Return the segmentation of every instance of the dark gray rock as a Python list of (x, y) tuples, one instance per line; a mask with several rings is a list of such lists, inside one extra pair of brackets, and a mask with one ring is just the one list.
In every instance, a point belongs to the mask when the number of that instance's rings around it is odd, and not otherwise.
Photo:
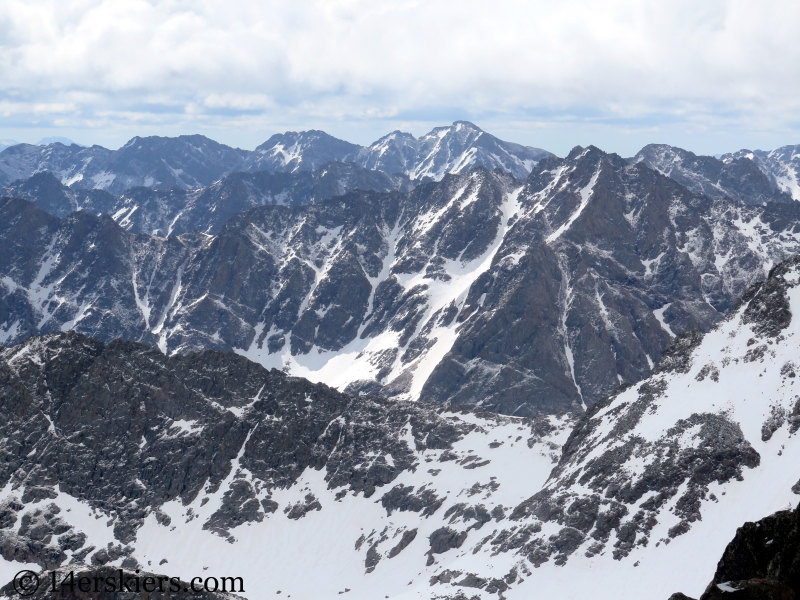
[(17, 513), (24, 508), (24, 504), (22, 504), (16, 496), (10, 496), (2, 501), (0, 504), (0, 529), (5, 529), (13, 527), (17, 520)]
[[(734, 538), (726, 547), (713, 578), (699, 600), (721, 600), (725, 598), (740, 598), (750, 600), (792, 600), (800, 593), (800, 569), (798, 569), (800, 553), (800, 507), (794, 510), (780, 511), (755, 523), (748, 522), (738, 529)], [(689, 598), (682, 594), (674, 594), (671, 598)]]
[[(123, 544), (134, 543), (140, 526), (151, 512), (160, 526), (176, 525), (159, 507), (173, 499), (188, 504), (200, 495), (215, 493), (225, 481), (221, 504), (203, 527), (231, 540), (232, 529), (273, 517), (278, 508), (270, 490), (290, 487), (307, 468), (323, 470), (329, 488), (370, 497), (383, 486), (390, 486), (378, 495), (387, 510), (413, 511), (425, 517), (433, 515), (446, 499), (425, 488), (391, 485), (398, 474), (418, 468), (417, 451), (451, 446), (476, 427), (442, 407), (371, 397), (352, 398), (325, 386), (268, 370), (237, 355), (208, 351), (168, 357), (141, 344), (119, 340), (108, 344), (71, 332), (29, 340), (22, 348), (0, 349), (0, 487), (8, 485), (20, 490), (58, 490), (86, 502), (97, 514), (113, 521), (114, 535)], [(5, 524), (17, 526), (25, 548), (49, 542), (86, 559), (94, 549), (84, 548), (86, 537), (71, 528), (68, 515), (34, 494), (27, 498), (30, 508), (22, 519), (14, 517), (25, 503), (9, 498), (2, 507)], [(281, 507), (288, 518), (298, 519), (325, 508), (312, 493), (299, 502)], [(490, 519), (486, 510), (475, 506), (473, 518), (482, 524)], [(491, 491), (492, 485), (476, 486), (478, 491)], [(103, 548), (97, 559), (112, 551)], [(244, 479), (239, 469), (253, 475)]]
[(760, 336), (775, 337), (788, 326), (792, 319), (787, 293), (789, 286), (783, 276), (800, 264), (800, 256), (796, 256), (779, 264), (771, 270), (768, 279), (759, 285), (755, 285), (744, 294), (741, 300), (742, 305), (747, 304), (743, 314), (743, 323), (752, 324), (754, 332)]
[(36, 563), (43, 569), (52, 569), (63, 563), (67, 556), (60, 548), (49, 545), (42, 541), (32, 539), (26, 536), (18, 534), (8, 530), (0, 530), (0, 555), (7, 561), (14, 561), (24, 563)]
[(63, 550), (70, 550), (74, 553), (84, 546), (87, 536), (82, 532), (77, 532), (71, 531), (61, 535), (58, 539), (58, 545)]
[(265, 516), (261, 509), (261, 505), (257, 499), (255, 491), (250, 483), (240, 479), (232, 482), (228, 490), (224, 493), (221, 506), (208, 520), (203, 526), (204, 529), (209, 529), (213, 531), (226, 531), (247, 522), (261, 522)]
[(289, 519), (297, 520), (303, 517), (312, 510), (319, 511), (323, 509), (319, 501), (315, 498), (313, 494), (307, 494), (304, 499), (304, 502), (299, 502), (293, 505), (287, 506), (284, 511)]
[(416, 537), (417, 533), (417, 529), (416, 528), (404, 531), (399, 542), (390, 550), (387, 556), (388, 558), (392, 558), (396, 556), (410, 544)]
[[(633, 164), (594, 148), (576, 148), (566, 159), (545, 158), (537, 164), (524, 186), (505, 173), (480, 169), (421, 184), (408, 192), (358, 191), (307, 206), (263, 205), (232, 216), (213, 237), (193, 232), (167, 238), (131, 234), (108, 217), (96, 217), (83, 210), (58, 220), (17, 199), (0, 200), (0, 341), (12, 346), (33, 335), (72, 329), (107, 341), (117, 338), (140, 341), (174, 354), (206, 349), (246, 351), (270, 364), (286, 365), (290, 356), (337, 352), (353, 342), (367, 344), (376, 336), (396, 336), (397, 347), (364, 350), (346, 392), (409, 399), (413, 388), (424, 402), (526, 416), (579, 411), (612, 393), (619, 385), (637, 382), (648, 374), (677, 333), (707, 330), (735, 305), (750, 284), (766, 275), (764, 265), (781, 260), (799, 246), (791, 235), (800, 220), (800, 206), (776, 201), (754, 207), (732, 199), (697, 195), (641, 163)], [(234, 200), (244, 194), (256, 204), (266, 200), (253, 189), (281, 174), (253, 174), (227, 178), (211, 187), (200, 214), (223, 214), (223, 208), (213, 197), (229, 198), (231, 211), (247, 205)], [(463, 296), (432, 308), (431, 288), (451, 281), (455, 263), (492, 257)], [(431, 360), (440, 327), (457, 328), (455, 341), (424, 382), (415, 382), (420, 361)], [(149, 194), (174, 199), (188, 191), (126, 191), (134, 205)], [(376, 466), (375, 481), (384, 481), (390, 470)], [(513, 192), (519, 210), (512, 216), (508, 195)], [(756, 254), (750, 247), (754, 241), (765, 250)]]
[(434, 561), (433, 554), (442, 554), (452, 549), (459, 548), (467, 538), (468, 532), (464, 531), (459, 532), (449, 527), (442, 527), (432, 532), (429, 538), (430, 549), (428, 553), (429, 556), (427, 565), (431, 565)]
[(427, 517), (435, 513), (446, 499), (437, 497), (434, 492), (423, 487), (414, 494), (414, 486), (406, 486), (400, 484), (391, 489), (381, 497), (381, 503), (386, 510), (388, 515), (391, 515), (394, 510), (420, 512), (422, 517)]
[(794, 200), (800, 200), (796, 187), (792, 187), (792, 181), (800, 181), (800, 146), (794, 145), (788, 145), (771, 151), (755, 150), (743, 150), (730, 154), (726, 154), (721, 157), (722, 162), (728, 163), (743, 159), (749, 160), (755, 163), (768, 179), (773, 189), (783, 192), (792, 196)]

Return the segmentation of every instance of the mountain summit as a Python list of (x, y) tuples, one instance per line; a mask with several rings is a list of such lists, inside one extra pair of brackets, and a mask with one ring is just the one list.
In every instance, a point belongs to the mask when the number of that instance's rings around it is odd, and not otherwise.
[(447, 173), (458, 173), (479, 166), (491, 169), (500, 168), (523, 181), (537, 162), (551, 154), (543, 150), (502, 141), (467, 121), (457, 121), (450, 126), (436, 128), (419, 138), (399, 132), (392, 133), (362, 150), (356, 160), (365, 167), (407, 174), (412, 179), (430, 178), (438, 181)]

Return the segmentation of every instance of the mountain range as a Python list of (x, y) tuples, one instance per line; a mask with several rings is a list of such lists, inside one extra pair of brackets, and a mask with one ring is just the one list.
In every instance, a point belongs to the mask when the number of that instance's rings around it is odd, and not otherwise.
[(367, 147), (358, 146), (315, 130), (277, 134), (252, 151), (231, 148), (200, 135), (180, 136), (176, 138), (152, 137), (135, 137), (115, 152), (99, 146), (87, 147), (57, 143), (41, 146), (19, 143), (0, 152), (0, 185), (6, 185), (44, 171), (50, 171), (66, 186), (87, 190), (98, 189), (118, 194), (133, 187), (144, 187), (161, 190), (174, 189), (190, 190), (208, 186), (232, 172), (283, 172), (316, 171), (329, 162), (349, 162), (368, 170), (405, 176), (413, 180), (440, 179), (447, 173), (456, 173), (480, 166), (503, 169), (523, 179), (538, 160), (551, 155), (547, 151), (502, 141), (468, 122), (459, 121), (448, 127), (439, 127), (418, 139), (408, 133), (393, 132)]
[[(29, 336), (71, 329), (108, 341), (119, 337), (153, 345), (170, 354), (212, 348), (239, 352), (257, 361), (352, 392), (480, 407), (506, 414), (529, 415), (578, 410), (601, 399), (618, 386), (644, 378), (674, 335), (689, 329), (707, 330), (734, 306), (748, 285), (764, 277), (771, 267), (798, 250), (797, 227), (799, 205), (784, 194), (762, 204), (696, 194), (641, 162), (632, 163), (592, 147), (540, 161), (524, 184), (501, 172), (479, 169), (419, 185), (407, 192), (354, 191), (315, 204), (258, 206), (232, 217), (214, 234), (191, 232), (166, 238), (127, 231), (110, 217), (78, 211), (59, 220), (23, 200), (7, 198), (0, 207), (0, 275), (4, 292), (0, 300), (0, 341), (15, 345)], [(750, 171), (751, 185), (768, 184), (760, 170)]]
[(797, 146), (711, 157), (652, 143), (628, 160), (593, 146), (574, 148), (565, 158), (500, 141), (463, 121), (417, 138), (395, 131), (366, 149), (315, 131), (277, 135), (250, 154), (201, 138), (135, 138), (119, 151), (73, 146), (12, 147), (0, 153), (0, 168), (18, 169), (0, 197), (0, 345), (0, 580), (9, 581), (20, 568), (144, 571), (190, 579), (201, 569), (254, 583), (244, 596), (311, 598), (595, 598), (791, 598), (800, 588), (791, 571), (800, 542), (777, 530), (798, 518), (790, 509), (800, 493), (796, 433), (800, 425), (800, 392), (796, 392), (800, 223)]

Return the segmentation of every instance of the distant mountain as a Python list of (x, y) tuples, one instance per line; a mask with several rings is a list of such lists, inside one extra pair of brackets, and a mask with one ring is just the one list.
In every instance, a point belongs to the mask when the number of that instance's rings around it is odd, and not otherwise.
[(72, 140), (68, 138), (59, 136), (53, 136), (51, 137), (46, 137), (39, 140), (35, 145), (44, 146), (49, 145), (55, 143), (60, 143), (66, 146), (76, 145), (83, 146), (76, 143)]
[[(344, 162), (317, 163), (330, 139), (296, 134), (298, 152), (271, 171), (230, 172), (203, 186), (192, 169), (223, 171), (236, 157), (201, 141), (142, 139), (116, 171), (91, 171), (122, 158), (101, 148), (54, 145), (0, 153), (65, 167), (57, 173), (43, 168), (7, 186), (0, 208), (0, 596), (18, 595), (11, 578), (27, 569), (98, 576), (162, 572), (187, 580), (243, 577), (248, 597), (347, 599), (633, 598), (721, 600), (726, 597), (791, 599), (797, 594), (800, 512), (774, 512), (796, 505), (800, 491), (800, 391), (800, 205), (784, 188), (795, 151), (711, 158), (667, 146), (647, 146), (631, 161), (592, 146), (538, 159), (523, 181), (509, 171), (523, 155), (462, 122), (419, 139), (396, 132)], [(123, 168), (141, 179), (167, 165), (186, 187), (136, 186), (114, 193), (79, 183), (104, 172), (123, 184)], [(66, 169), (79, 156), (82, 171)], [(233, 599), (223, 592), (197, 597)], [(42, 585), (34, 599), (52, 596)]]
[(467, 121), (458, 121), (450, 126), (436, 128), (418, 139), (408, 134), (394, 132), (363, 149), (356, 160), (363, 166), (391, 172), (405, 173), (412, 179), (430, 178), (439, 181), (446, 173), (458, 173), (480, 166), (490, 169), (500, 168), (523, 181), (538, 161), (553, 154), (543, 150), (501, 141)]
[(446, 173), (457, 173), (481, 166), (491, 169), (499, 168), (523, 180), (539, 160), (552, 154), (543, 150), (505, 142), (484, 132), (473, 124), (465, 121), (458, 121), (449, 126), (436, 128), (420, 138), (398, 131), (388, 134), (368, 147), (357, 146), (332, 137), (320, 131), (291, 132), (274, 136), (257, 148), (253, 156), (244, 163), (242, 170), (250, 171), (257, 170), (284, 171), (314, 170), (327, 161), (353, 162), (367, 169), (381, 171), (388, 174), (403, 174), (414, 180), (426, 179), (441, 180)]
[(248, 153), (234, 149), (198, 135), (174, 138), (151, 137), (143, 138), (135, 137), (116, 152), (98, 146), (86, 147), (56, 143), (45, 146), (20, 144), (0, 152), (0, 170), (8, 183), (27, 178), (40, 171), (51, 171), (67, 186), (85, 189), (102, 189), (116, 194), (137, 185), (157, 189), (190, 189), (209, 185), (237, 167)]
[(409, 175), (414, 172), (417, 164), (420, 144), (418, 139), (411, 134), (398, 131), (394, 131), (365, 148), (361, 148), (357, 160), (364, 168), (379, 170), (389, 173), (403, 173)]
[(467, 122), (456, 122), (452, 126), (438, 128), (418, 139), (408, 134), (393, 133), (366, 148), (333, 137), (322, 131), (289, 132), (275, 135), (252, 152), (228, 147), (200, 135), (173, 137), (135, 137), (118, 150), (112, 151), (98, 146), (86, 147), (55, 142), (45, 146), (21, 144), (0, 151), (0, 185), (8, 185), (43, 171), (51, 171), (64, 185), (79, 189), (102, 189), (117, 195), (136, 186), (158, 190), (191, 190), (207, 187), (232, 172), (256, 172), (295, 173), (317, 171), (329, 162), (351, 162), (364, 169), (415, 180), (430, 179), (440, 180), (446, 173), (455, 173), (479, 166), (502, 169), (521, 179), (525, 178), (536, 161), (550, 154), (545, 151), (500, 141)]
[(162, 237), (192, 231), (216, 233), (225, 222), (236, 214), (257, 206), (274, 204), (290, 206), (298, 206), (345, 194), (353, 189), (384, 191), (411, 189), (413, 183), (404, 175), (389, 176), (382, 172), (363, 169), (352, 163), (331, 162), (316, 171), (235, 173), (226, 176), (207, 187), (193, 190), (171, 189), (162, 190), (143, 187), (130, 188), (116, 196), (104, 190), (65, 186), (49, 171), (38, 172), (29, 179), (16, 181), (2, 192), (6, 195), (26, 199), (50, 214), (62, 218), (79, 209), (96, 215), (109, 214), (122, 228), (135, 233), (145, 233)]
[(238, 168), (243, 171), (264, 171), (283, 172), (314, 171), (330, 161), (352, 162), (362, 147), (333, 137), (323, 131), (311, 130), (300, 132), (290, 132), (274, 135), (263, 144), (257, 147)]
[(39, 171), (27, 179), (18, 180), (3, 190), (3, 195), (26, 199), (30, 201), (43, 211), (58, 217), (65, 217), (72, 212), (80, 210), (87, 211), (94, 214), (113, 214), (117, 201), (114, 195), (102, 189), (87, 189), (65, 186), (51, 171)]
[(776, 184), (775, 177), (764, 171), (764, 160), (756, 160), (754, 155), (745, 151), (732, 155), (727, 155), (719, 159), (709, 156), (698, 156), (691, 152), (678, 148), (662, 144), (651, 144), (646, 146), (634, 157), (628, 160), (632, 162), (642, 162), (680, 183), (692, 191), (714, 198), (726, 196), (750, 205), (763, 204), (770, 201), (792, 201), (792, 195)]
[(758, 150), (754, 151), (744, 150), (735, 153), (723, 155), (720, 159), (727, 163), (732, 163), (737, 160), (744, 158), (751, 160), (764, 172), (775, 188), (789, 195), (795, 200), (800, 201), (800, 145), (791, 145), (779, 148), (769, 152)]
[(13, 141), (15, 140), (5, 139), (0, 139), (0, 152), (1, 152), (7, 148), (18, 144), (19, 142)]

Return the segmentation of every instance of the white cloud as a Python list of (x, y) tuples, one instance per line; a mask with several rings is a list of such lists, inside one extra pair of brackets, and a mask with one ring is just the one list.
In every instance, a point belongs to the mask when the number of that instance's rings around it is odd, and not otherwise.
[(529, 131), (611, 128), (619, 133), (672, 127), (687, 131), (797, 132), (800, 95), (800, 2), (789, 1), (723, 0), (570, 0), (552, 1), (336, 0), (293, 2), (270, 0), (206, 1), (84, 0), (5, 0), (0, 5), (0, 124), (4, 130), (58, 127), (110, 136), (159, 131), (225, 129), (230, 140), (292, 124), (370, 132), (390, 124), (409, 125), (473, 117), (481, 123), (521, 123)]

